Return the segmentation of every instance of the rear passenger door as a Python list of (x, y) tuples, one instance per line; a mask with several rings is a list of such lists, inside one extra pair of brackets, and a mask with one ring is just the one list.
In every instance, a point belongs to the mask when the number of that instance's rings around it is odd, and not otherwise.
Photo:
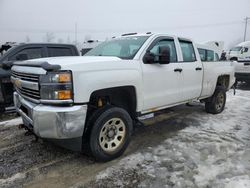
[(192, 42), (188, 40), (180, 39), (179, 38), (180, 50), (182, 55), (182, 59), (180, 67), (183, 71), (180, 73), (182, 81), (181, 92), (182, 99), (183, 101), (190, 100), (197, 98), (200, 96), (202, 88), (203, 72), (203, 67), (201, 61), (197, 58), (198, 52), (198, 50), (195, 50), (195, 48)]

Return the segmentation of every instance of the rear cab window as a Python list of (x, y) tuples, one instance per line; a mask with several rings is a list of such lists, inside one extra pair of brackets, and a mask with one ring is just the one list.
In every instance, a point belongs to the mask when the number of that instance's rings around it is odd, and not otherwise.
[(182, 53), (183, 58), (183, 62), (192, 62), (196, 61), (196, 57), (193, 44), (191, 41), (187, 41), (179, 39), (179, 41)]
[(220, 59), (218, 53), (216, 53), (212, 50), (205, 49), (199, 48), (198, 47), (199, 56), (200, 54), (201, 61), (206, 62), (212, 62), (219, 61)]

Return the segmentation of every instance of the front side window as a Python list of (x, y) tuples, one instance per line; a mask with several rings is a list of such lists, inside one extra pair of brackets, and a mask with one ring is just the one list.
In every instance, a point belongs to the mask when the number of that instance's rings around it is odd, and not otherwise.
[(85, 56), (113, 56), (118, 57), (122, 59), (133, 59), (136, 54), (144, 43), (148, 38), (150, 36), (132, 36), (130, 37), (123, 37), (115, 39), (105, 42), (102, 43), (85, 54)]
[(42, 58), (42, 48), (26, 48), (28, 49), (24, 49), (20, 51), (14, 55), (9, 58), (9, 61), (14, 61), (30, 59)]
[(180, 40), (179, 43), (180, 41), (181, 51), (182, 49), (183, 61), (186, 62), (192, 62), (196, 61), (196, 58), (194, 48), (192, 42), (186, 41), (184, 41)]
[(159, 47), (161, 46), (165, 46), (169, 47), (170, 53), (170, 62), (177, 62), (177, 56), (174, 40), (168, 39), (164, 39), (159, 41), (150, 49), (150, 53), (154, 54), (156, 59), (154, 60), (157, 61), (158, 61), (159, 55)]
[(207, 50), (207, 61), (214, 61), (214, 52), (211, 50)]

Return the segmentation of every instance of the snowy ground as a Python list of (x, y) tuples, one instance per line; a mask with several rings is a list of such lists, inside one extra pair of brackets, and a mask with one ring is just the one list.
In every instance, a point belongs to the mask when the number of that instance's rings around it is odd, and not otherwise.
[(242, 85), (234, 97), (232, 90), (227, 95), (227, 102), (225, 111), (218, 115), (213, 115), (205, 113), (203, 104), (195, 103), (191, 106), (185, 105), (169, 109), (167, 113), (158, 116), (153, 120), (148, 120), (145, 127), (136, 127), (131, 144), (125, 154), (119, 159), (106, 163), (97, 163), (90, 158), (78, 153), (74, 153), (57, 147), (49, 143), (40, 141), (35, 143), (33, 137), (24, 136), (24, 131), (17, 129), (15, 125), (20, 124), (20, 119), (14, 119), (10, 121), (0, 122), (0, 187), (116, 187), (217, 187), (238, 188), (250, 187), (250, 86)]

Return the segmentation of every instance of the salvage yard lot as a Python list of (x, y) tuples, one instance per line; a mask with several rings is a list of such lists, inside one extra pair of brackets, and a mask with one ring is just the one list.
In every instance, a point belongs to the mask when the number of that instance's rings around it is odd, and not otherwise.
[(233, 95), (233, 91), (227, 92), (227, 102), (225, 110), (221, 114), (215, 115), (205, 113), (203, 104), (195, 103), (188, 106), (184, 105), (172, 108), (165, 113), (158, 116), (153, 120), (148, 120), (145, 127), (141, 126), (136, 126), (129, 148), (123, 156), (113, 161), (105, 163), (97, 163), (91, 158), (83, 154), (73, 152), (57, 147), (50, 143), (39, 140), (36, 142), (33, 136), (25, 136), (25, 131), (18, 129), (17, 125), (21, 123), (21, 118), (7, 117), (9, 120), (4, 119), (0, 124), (0, 187), (113, 187), (205, 187), (250, 187), (250, 86), (244, 85), (240, 85), (235, 96)]

